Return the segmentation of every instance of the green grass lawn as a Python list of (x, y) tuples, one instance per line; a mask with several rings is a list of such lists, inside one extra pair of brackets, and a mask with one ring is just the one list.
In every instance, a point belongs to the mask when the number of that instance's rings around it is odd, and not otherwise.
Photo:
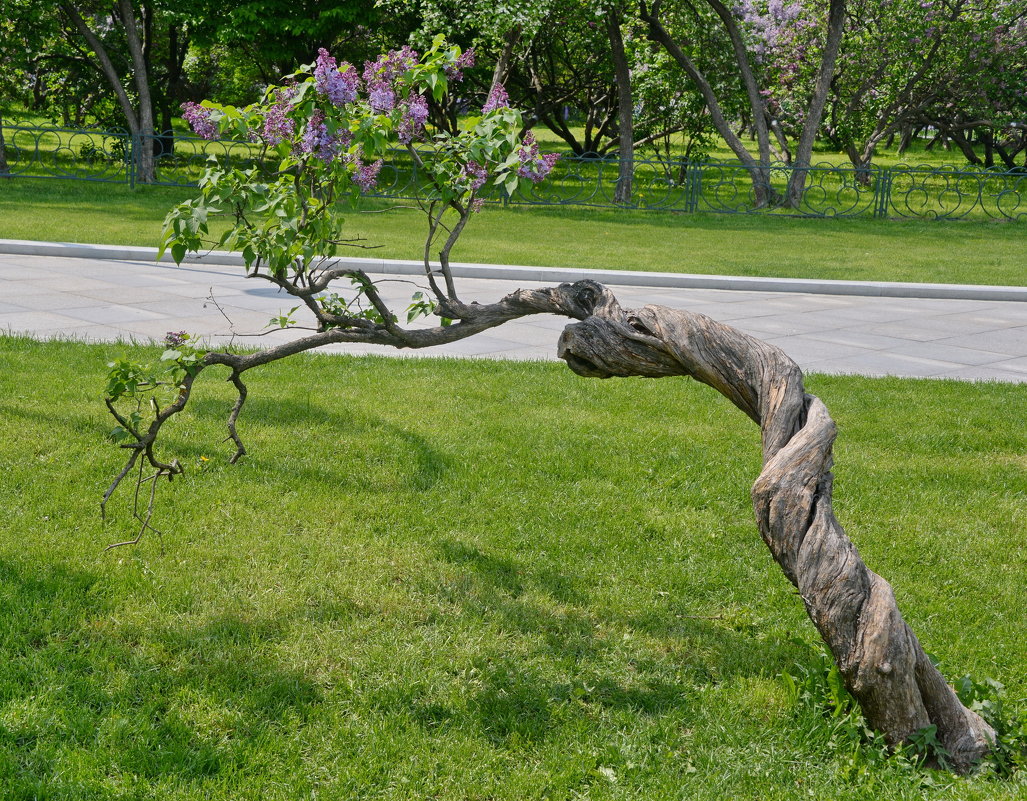
[[(503, 209), (488, 207), (471, 223), (454, 252), (453, 260), (561, 267), (636, 270), (785, 277), (1022, 285), (1027, 281), (1027, 230), (1023, 224), (947, 223), (792, 218), (537, 207)], [(139, 187), (57, 180), (18, 179), (0, 182), (0, 238), (7, 238), (156, 246), (163, 216), (172, 205), (192, 195), (193, 190), (158, 187)], [(378, 255), (394, 258), (419, 258), (424, 228), (420, 211), (400, 208), (386, 213), (363, 213), (385, 207), (381, 202), (368, 201), (365, 209), (348, 213), (351, 233), (381, 247), (371, 252), (354, 251), (354, 255)]]
[[(714, 391), (685, 380), (592, 382), (551, 364), (303, 356), (250, 375), (251, 398), (239, 427), (253, 455), (229, 468), (222, 430), (231, 387), (204, 372), (189, 413), (171, 427), (165, 449), (190, 468), (185, 478), (159, 488), (157, 518), (165, 536), (104, 554), (101, 547), (134, 533), (122, 492), (104, 524), (96, 502), (121, 463), (100, 398), (106, 361), (129, 346), (46, 343), (0, 337), (0, 783), (4, 799), (681, 799), (999, 799), (1027, 797), (1025, 781), (954, 777), (911, 768), (844, 744), (822, 713), (789, 700), (781, 673), (817, 660), (816, 636), (799, 600), (758, 538), (747, 493), (760, 465), (758, 430)], [(907, 619), (949, 675), (1000, 679), (1018, 710), (1027, 694), (1027, 660), (1023, 648), (1027, 445), (1021, 386), (813, 376), (808, 383), (838, 419), (836, 510), (870, 566), (892, 582)]]

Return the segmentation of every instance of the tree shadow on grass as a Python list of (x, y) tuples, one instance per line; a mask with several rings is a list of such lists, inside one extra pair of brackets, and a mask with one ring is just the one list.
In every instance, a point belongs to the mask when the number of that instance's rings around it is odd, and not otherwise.
[[(401, 454), (403, 465), (403, 482), (407, 488), (417, 491), (429, 490), (445, 477), (451, 466), (451, 459), (423, 436), (380, 417), (346, 409), (337, 410), (293, 399), (256, 398), (248, 402), (239, 423), (240, 434), (247, 443), (247, 417), (263, 426), (279, 430), (293, 426), (302, 427), (300, 434), (309, 435), (312, 430), (318, 431), (317, 446), (323, 456), (318, 466), (285, 464), (279, 453), (261, 461), (261, 469), (280, 472), (291, 480), (298, 475), (311, 482), (329, 482), (332, 487), (373, 488), (377, 479), (373, 470), (363, 471), (355, 463), (367, 458), (367, 448), (353, 448), (352, 443), (363, 439), (378, 453)], [(192, 402), (192, 412), (208, 419), (226, 420), (230, 405), (214, 399), (198, 398)], [(195, 445), (169, 442), (168, 447), (194, 458), (210, 453), (209, 443)]]
[(0, 561), (0, 599), (5, 612), (0, 630), (0, 786), (7, 787), (5, 798), (82, 797), (80, 789), (105, 776), (125, 775), (157, 780), (166, 777), (190, 781), (234, 770), (246, 762), (246, 752), (261, 733), (305, 717), (322, 701), (320, 691), (302, 672), (279, 664), (268, 652), (286, 634), (286, 621), (255, 621), (227, 614), (195, 623), (178, 619), (150, 626), (118, 624), (124, 612), (103, 596), (106, 583), (95, 573), (53, 565)]
[[(462, 572), (455, 580), (428, 582), (425, 589), (460, 616), (521, 637), (533, 653), (527, 664), (503, 657), (480, 664), (480, 687), (469, 707), (475, 711), (476, 725), (493, 744), (545, 740), (558, 709), (576, 704), (641, 715), (685, 714), (701, 698), (704, 687), (737, 677), (761, 676), (780, 672), (793, 662), (795, 647), (761, 640), (713, 619), (684, 619), (669, 611), (628, 614), (601, 612), (585, 582), (566, 569), (528, 567), (513, 559), (484, 552), (476, 546), (450, 539), (437, 544), (440, 560), (458, 566)], [(413, 704), (414, 718), (429, 728), (460, 721), (460, 712), (433, 703)], [(643, 634), (647, 645), (626, 645), (625, 633)], [(669, 674), (667, 653), (678, 654)]]

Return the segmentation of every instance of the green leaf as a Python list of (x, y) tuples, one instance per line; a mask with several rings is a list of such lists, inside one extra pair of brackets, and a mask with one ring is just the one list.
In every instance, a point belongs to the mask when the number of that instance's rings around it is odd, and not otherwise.
[(172, 257), (176, 264), (180, 265), (186, 253), (186, 248), (185, 244), (179, 241), (177, 241), (172, 244), (171, 249)]

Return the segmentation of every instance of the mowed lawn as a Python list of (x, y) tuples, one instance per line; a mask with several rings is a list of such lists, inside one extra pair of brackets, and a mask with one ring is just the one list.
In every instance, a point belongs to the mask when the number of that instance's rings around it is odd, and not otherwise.
[[(748, 493), (760, 463), (756, 426), (711, 390), (684, 379), (588, 381), (555, 364), (309, 356), (253, 372), (240, 430), (252, 454), (230, 468), (223, 427), (232, 389), (211, 370), (202, 375), (190, 411), (172, 426), (161, 452), (188, 465), (186, 477), (158, 487), (156, 523), (165, 534), (105, 554), (103, 545), (134, 535), (127, 487), (116, 496), (105, 524), (96, 505), (124, 455), (104, 439), (111, 426), (101, 400), (106, 361), (132, 348), (0, 338), (0, 785), (3, 799), (795, 799), (1025, 798), (1024, 779), (959, 778), (884, 760), (841, 740), (821, 709), (796, 706), (780, 674), (816, 662), (820, 648), (801, 603), (756, 534)], [(836, 511), (871, 567), (891, 581), (908, 620), (947, 675), (998, 679), (1020, 711), (1027, 691), (1023, 614), (1027, 573), (1027, 434), (1022, 386), (814, 376), (808, 382), (838, 420)]]
[[(961, 283), (1023, 286), (1027, 281), (1027, 222), (1006, 223), (820, 219), (543, 207), (487, 207), (466, 229), (452, 256), (458, 261), (564, 267), (805, 278)], [(174, 204), (194, 195), (195, 190), (163, 187), (128, 187), (124, 185), (26, 178), (0, 181), (0, 238), (157, 246), (164, 216)], [(377, 249), (348, 251), (353, 255), (420, 259), (425, 229), (423, 213), (413, 208), (393, 208), (381, 201), (368, 200), (346, 212), (348, 234)], [(218, 235), (224, 226), (215, 220), (211, 229)]]

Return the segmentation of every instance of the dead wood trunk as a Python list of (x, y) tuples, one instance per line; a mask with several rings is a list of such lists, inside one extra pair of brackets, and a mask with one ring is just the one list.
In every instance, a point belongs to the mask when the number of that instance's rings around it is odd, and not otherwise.
[(933, 724), (955, 770), (966, 771), (987, 752), (996, 734), (984, 720), (964, 706), (926, 655), (899, 611), (890, 584), (867, 568), (832, 511), (832, 446), (837, 429), (821, 400), (805, 392), (801, 370), (782, 350), (700, 314), (653, 306), (623, 311), (610, 291), (594, 284), (577, 291), (592, 294), (582, 305), (592, 307), (592, 315), (565, 328), (558, 352), (576, 374), (593, 377), (685, 375), (716, 388), (762, 428), (763, 469), (751, 490), (759, 532), (789, 580), (796, 586), (810, 617), (833, 654), (848, 690), (858, 701), (870, 725), (896, 745), (923, 728)]

